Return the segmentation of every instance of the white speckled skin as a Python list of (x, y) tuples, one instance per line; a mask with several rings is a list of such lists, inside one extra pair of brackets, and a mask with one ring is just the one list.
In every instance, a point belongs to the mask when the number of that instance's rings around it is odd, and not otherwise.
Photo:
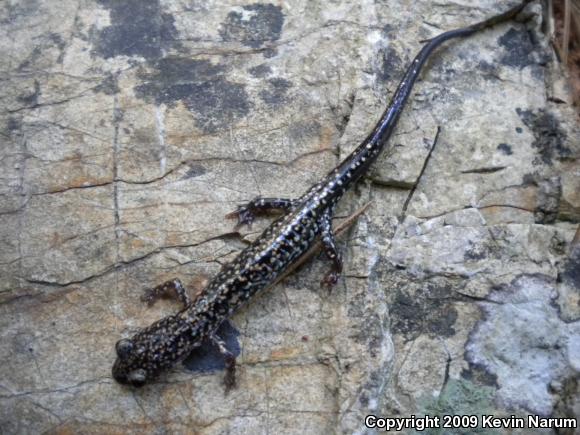
[[(407, 70), (383, 116), (371, 134), (340, 164), (321, 181), (297, 200), (274, 198), (257, 198), (234, 213), (241, 223), (251, 223), (254, 214), (269, 209), (281, 209), (286, 213), (274, 222), (248, 247), (218, 273), (194, 301), (189, 301), (184, 295), (180, 294), (185, 307), (176, 314), (158, 321), (129, 339), (120, 340), (116, 347), (118, 357), (113, 367), (113, 376), (118, 382), (135, 386), (141, 386), (184, 358), (205, 339), (211, 339), (230, 360), (230, 370), (234, 368), (234, 359), (214, 333), (221, 323), (254, 294), (270, 285), (321, 237), (328, 257), (333, 261), (332, 270), (324, 280), (323, 284), (334, 285), (342, 268), (340, 255), (336, 248), (330, 222), (335, 205), (347, 189), (357, 181), (377, 158), (390, 136), (423, 65), (433, 50), (449, 39), (467, 36), (515, 16), (531, 0), (526, 0), (521, 4), (500, 15), (466, 28), (446, 32), (428, 41)], [(234, 384), (232, 375), (226, 384)]]

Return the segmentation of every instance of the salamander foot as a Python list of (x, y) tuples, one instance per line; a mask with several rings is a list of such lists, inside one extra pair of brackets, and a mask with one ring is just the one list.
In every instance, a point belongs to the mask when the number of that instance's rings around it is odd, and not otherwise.
[(191, 300), (185, 288), (179, 279), (176, 278), (165, 282), (153, 288), (146, 290), (145, 294), (142, 295), (141, 300), (151, 306), (160, 298), (166, 296), (174, 296), (185, 306), (189, 305)]
[(226, 215), (226, 218), (238, 218), (237, 228), (243, 225), (248, 225), (250, 228), (256, 216), (278, 211), (286, 212), (292, 209), (296, 205), (296, 201), (283, 198), (264, 198), (258, 197), (244, 205), (238, 206), (237, 210)]

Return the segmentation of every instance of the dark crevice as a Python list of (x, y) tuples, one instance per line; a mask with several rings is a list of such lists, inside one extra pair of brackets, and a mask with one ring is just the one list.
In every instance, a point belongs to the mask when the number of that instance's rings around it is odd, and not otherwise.
[[(64, 193), (71, 190), (82, 189), (87, 189), (112, 185), (116, 186), (118, 182), (130, 185), (147, 185), (155, 183), (162, 180), (180, 169), (184, 166), (191, 166), (192, 163), (205, 162), (224, 161), (234, 163), (256, 163), (273, 165), (287, 167), (291, 166), (300, 160), (307, 157), (327, 152), (334, 152), (330, 148), (304, 153), (289, 161), (284, 163), (272, 161), (253, 159), (238, 159), (226, 157), (213, 157), (197, 159), (191, 159), (180, 163), (159, 177), (141, 181), (137, 180), (130, 180), (119, 178), (117, 173), (118, 169), (116, 164), (114, 164), (113, 176), (113, 180), (105, 182), (79, 186), (71, 186), (56, 190), (34, 193), (31, 195), (36, 196)], [(9, 213), (15, 213), (20, 210), (14, 210)], [(114, 155), (114, 159), (116, 162), (116, 156)]]
[(339, 134), (340, 139), (343, 135), (345, 130), (349, 123), (354, 109), (355, 97), (355, 92), (351, 92), (344, 100), (346, 104), (345, 110), (340, 111), (340, 106), (331, 106), (330, 108), (332, 112), (336, 119), (335, 126)]
[(410, 192), (406, 199), (402, 209), (401, 215), (398, 222), (402, 222), (405, 220), (408, 207), (421, 180), (425, 172), (429, 162), (437, 144), (439, 136), (442, 128), (438, 125), (436, 134), (434, 139), (433, 144), (427, 155), (425, 159), (419, 175), (415, 183), (412, 187)]
[(141, 256), (128, 260), (118, 260), (115, 264), (108, 267), (99, 272), (79, 280), (63, 282), (31, 279), (24, 277), (20, 278), (30, 284), (37, 284), (52, 287), (65, 287), (71, 285), (82, 284), (103, 276), (113, 271), (126, 267), (169, 249), (188, 248), (197, 247), (206, 243), (218, 240), (230, 241), (235, 239), (246, 245), (247, 243), (239, 232), (232, 232), (218, 235), (196, 243), (188, 244), (179, 244), (162, 246)]
[(450, 376), (450, 367), (452, 360), (452, 358), (447, 349), (445, 349), (447, 356), (445, 368), (444, 377), (442, 385), (440, 392), (440, 396), (443, 394), (448, 383)]
[(488, 174), (498, 172), (503, 170), (507, 168), (508, 167), (502, 166), (498, 166), (500, 167), (488, 167), (478, 168), (467, 170), (461, 171), (462, 174), (473, 174), (471, 173), (480, 174)]
[(475, 302), (483, 302), (495, 304), (499, 305), (503, 305), (503, 303), (484, 297), (481, 297), (468, 294), (459, 292), (455, 292), (460, 296), (458, 297), (453, 299), (459, 302), (464, 302), (467, 300)]

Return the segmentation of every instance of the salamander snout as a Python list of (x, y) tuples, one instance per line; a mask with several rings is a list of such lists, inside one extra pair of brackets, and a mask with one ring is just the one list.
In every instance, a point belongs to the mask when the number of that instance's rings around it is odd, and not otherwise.
[(120, 339), (115, 346), (117, 357), (112, 369), (112, 375), (115, 380), (121, 384), (130, 385), (134, 387), (142, 387), (146, 382), (148, 377), (146, 369), (135, 367), (135, 358), (133, 357), (134, 343), (129, 339)]
[(116, 369), (118, 365), (118, 359), (113, 368), (112, 374), (115, 380), (120, 383), (126, 385), (130, 385), (134, 387), (141, 387), (145, 384), (147, 379), (145, 370), (141, 369), (137, 369), (130, 372), (126, 374)]
[(201, 343), (203, 336), (199, 332), (200, 326), (193, 328), (191, 323), (176, 315), (166, 317), (158, 321), (129, 338), (124, 338), (118, 341), (115, 346), (117, 357), (112, 369), (112, 376), (118, 383), (139, 387), (157, 378), (161, 372), (171, 367), (188, 355), (192, 349)]

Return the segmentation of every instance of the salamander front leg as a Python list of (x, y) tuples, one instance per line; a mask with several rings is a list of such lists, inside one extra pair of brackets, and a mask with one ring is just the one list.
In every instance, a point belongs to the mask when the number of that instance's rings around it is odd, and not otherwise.
[(153, 288), (147, 290), (145, 294), (141, 298), (142, 301), (147, 303), (150, 306), (154, 304), (159, 298), (173, 294), (184, 306), (190, 305), (191, 300), (185, 288), (179, 279), (176, 278), (165, 282)]
[(236, 357), (227, 349), (224, 341), (215, 334), (211, 336), (211, 341), (216, 345), (220, 352), (223, 356), (225, 361), (225, 374), (224, 378), (225, 392), (227, 393), (236, 386)]
[(238, 222), (236, 228), (244, 224), (251, 225), (257, 215), (262, 214), (266, 214), (273, 211), (289, 211), (296, 205), (296, 201), (282, 198), (263, 198), (257, 197), (245, 205), (239, 206), (237, 210), (226, 215), (226, 218), (237, 218)]
[(341, 255), (336, 246), (334, 235), (332, 231), (331, 213), (327, 212), (322, 216), (320, 224), (321, 226), (321, 237), (327, 257), (332, 261), (332, 268), (321, 282), (321, 286), (333, 287), (337, 283), (343, 267), (342, 262)]

